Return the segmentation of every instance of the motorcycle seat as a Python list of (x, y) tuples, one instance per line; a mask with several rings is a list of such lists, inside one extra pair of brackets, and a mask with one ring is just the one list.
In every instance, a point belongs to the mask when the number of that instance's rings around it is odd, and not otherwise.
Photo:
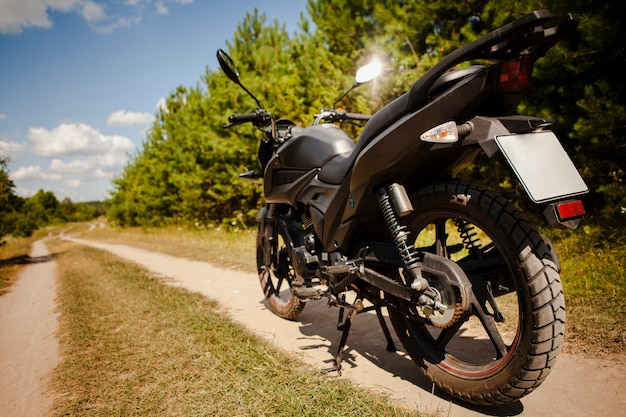
[[(322, 181), (329, 184), (341, 184), (361, 151), (379, 134), (398, 120), (410, 112), (408, 106), (409, 93), (405, 93), (397, 98), (374, 114), (367, 123), (354, 149), (350, 152), (345, 152), (337, 155), (327, 162), (322, 168), (319, 174), (318, 178)], [(468, 67), (451, 71), (442, 75), (433, 85), (428, 93), (430, 97), (434, 96), (463, 79), (479, 72), (486, 68), (480, 64)]]
[[(390, 103), (374, 114), (363, 130), (360, 138), (357, 144), (363, 142), (365, 146), (376, 136), (402, 117), (411, 112), (411, 110), (408, 105), (409, 93), (405, 93)], [(485, 69), (484, 65), (475, 65), (451, 71), (442, 75), (433, 84), (428, 94), (429, 98), (433, 97), (460, 81)]]
[(486, 67), (483, 65), (473, 65), (471, 66), (451, 71), (444, 74), (440, 77), (435, 82), (429, 91), (429, 96), (432, 97), (436, 95), (448, 87), (465, 78), (478, 72), (482, 71)]

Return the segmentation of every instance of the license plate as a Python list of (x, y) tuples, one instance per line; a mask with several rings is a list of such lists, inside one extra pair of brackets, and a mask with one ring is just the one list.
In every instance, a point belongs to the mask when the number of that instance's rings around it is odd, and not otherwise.
[(536, 203), (541, 203), (568, 197), (584, 194), (588, 192), (588, 188), (554, 133), (546, 130), (546, 132), (499, 136), (494, 139), (498, 146), (531, 199)]

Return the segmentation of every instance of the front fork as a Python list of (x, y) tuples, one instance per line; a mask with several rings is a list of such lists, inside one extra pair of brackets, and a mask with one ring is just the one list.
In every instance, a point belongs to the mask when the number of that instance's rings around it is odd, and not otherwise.
[(272, 246), (276, 244), (275, 240), (274, 232), (276, 225), (276, 219), (277, 205), (274, 203), (270, 203), (259, 212), (257, 219), (261, 221), (262, 240), (263, 250), (263, 257), (262, 261), (265, 266), (269, 267), (273, 264), (272, 254), (276, 251), (272, 251)]

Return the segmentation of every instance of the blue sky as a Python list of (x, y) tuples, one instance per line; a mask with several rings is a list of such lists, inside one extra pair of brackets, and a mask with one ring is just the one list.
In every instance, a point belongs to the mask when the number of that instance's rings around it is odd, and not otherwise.
[(179, 85), (196, 86), (206, 68), (218, 70), (215, 51), (231, 39), (239, 22), (256, 7), (270, 19), (285, 23), (290, 34), (297, 31), (300, 13), (306, 14), (306, 0), (230, 0), (226, 1), (200, 0), (0, 0), (0, 155), (10, 156), (9, 170), (18, 195), (26, 197), (41, 189), (54, 192), (59, 200), (69, 197), (73, 202), (105, 200), (113, 188), (111, 179), (120, 173), (131, 155), (139, 148), (160, 102)]

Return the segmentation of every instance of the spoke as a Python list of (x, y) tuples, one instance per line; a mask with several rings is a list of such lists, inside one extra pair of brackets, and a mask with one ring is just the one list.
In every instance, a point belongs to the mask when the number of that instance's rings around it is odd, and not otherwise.
[(507, 266), (506, 262), (499, 252), (497, 253), (493, 253), (478, 259), (473, 255), (469, 255), (461, 259), (457, 262), (468, 275), (480, 272), (483, 273), (494, 272), (508, 267)]
[(266, 297), (270, 296), (272, 291), (273, 291), (273, 286), (272, 281), (271, 272), (267, 270), (266, 270), (262, 273), (266, 275), (265, 278), (265, 284), (263, 288), (263, 291)]
[(495, 243), (493, 242), (491, 242), (489, 243), (480, 249), (482, 250), (483, 256), (488, 255), (494, 250), (496, 249)]
[(459, 320), (451, 326), (447, 328), (442, 330), (439, 336), (435, 342), (435, 347), (442, 352), (445, 351), (445, 348), (447, 345), (457, 333), (462, 326), (466, 320)]
[(280, 292), (280, 289), (282, 285), (284, 277), (278, 277), (278, 281), (276, 287), (274, 289), (276, 295), (278, 296)]
[(475, 306), (475, 310), (483, 326), (495, 348), (497, 353), (497, 359), (500, 359), (507, 355), (508, 349), (498, 329), (492, 316), (488, 314), (486, 314), (481, 306)]
[(438, 220), (435, 225), (436, 229), (435, 246), (435, 254), (443, 257), (448, 258), (448, 253), (446, 244), (448, 235), (445, 230), (446, 218)]

